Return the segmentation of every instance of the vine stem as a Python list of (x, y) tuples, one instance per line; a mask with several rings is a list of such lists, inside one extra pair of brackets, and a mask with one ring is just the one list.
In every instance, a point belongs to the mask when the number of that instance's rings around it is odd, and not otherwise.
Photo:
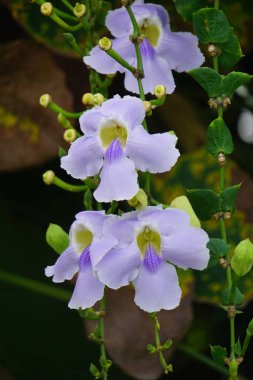
[[(107, 359), (107, 358), (104, 341), (104, 317), (101, 317), (100, 322), (100, 329), (101, 343), (100, 348), (101, 358), (102, 358), (104, 363), (106, 363)], [(100, 306), (100, 312), (104, 312), (106, 308), (106, 302), (105, 295), (104, 295), (101, 301)], [(103, 367), (102, 376), (103, 374), (103, 380), (107, 380), (108, 374), (108, 369), (105, 365), (105, 367)]]
[(157, 352), (159, 353), (159, 358), (161, 365), (164, 369), (165, 374), (168, 374), (171, 370), (172, 372), (172, 366), (167, 364), (167, 363), (163, 355), (163, 353), (161, 349), (160, 351), (161, 345), (161, 344), (159, 332), (160, 327), (158, 319), (157, 313), (152, 313), (151, 318), (153, 320), (154, 330), (155, 339)]
[(88, 186), (84, 185), (75, 185), (69, 184), (66, 182), (55, 176), (52, 184), (53, 184), (58, 187), (64, 190), (71, 192), (82, 192), (88, 189)]

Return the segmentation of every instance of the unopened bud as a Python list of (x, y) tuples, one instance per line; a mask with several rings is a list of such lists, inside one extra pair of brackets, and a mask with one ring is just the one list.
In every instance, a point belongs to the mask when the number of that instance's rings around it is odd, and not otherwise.
[(234, 359), (230, 361), (229, 368), (229, 374), (231, 377), (232, 378), (237, 377), (238, 369), (238, 365), (236, 359)]
[(231, 266), (234, 271), (238, 277), (241, 277), (245, 275), (251, 270), (253, 263), (253, 245), (249, 239), (245, 239), (238, 244), (235, 249), (234, 254), (231, 261)]
[(40, 8), (41, 13), (46, 16), (50, 16), (51, 15), (53, 11), (53, 7), (52, 3), (48, 2), (47, 2), (43, 4), (42, 4)]
[(187, 197), (185, 195), (177, 197), (171, 202), (170, 207), (183, 210), (184, 211), (190, 216), (190, 224), (193, 226), (197, 227), (201, 227), (201, 226), (200, 222), (195, 213)]
[(82, 102), (85, 106), (89, 106), (93, 105), (93, 94), (91, 93), (85, 93), (82, 97)]
[(39, 100), (40, 105), (43, 107), (47, 108), (48, 106), (52, 101), (52, 97), (48, 94), (45, 94), (41, 96)]
[(222, 102), (223, 108), (227, 108), (230, 104), (231, 106), (231, 101), (229, 97), (224, 97)]
[(221, 166), (225, 166), (226, 164), (226, 158), (224, 154), (225, 153), (219, 153), (218, 156), (218, 164)]
[(93, 103), (94, 105), (98, 105), (100, 106), (105, 100), (104, 96), (100, 93), (97, 93), (93, 95)]
[(208, 100), (208, 104), (211, 109), (217, 109), (218, 107), (218, 102), (215, 98), (211, 98)]
[(165, 96), (166, 96), (166, 87), (163, 85), (157, 85), (154, 90), (154, 95), (159, 99)]
[(74, 8), (73, 11), (74, 15), (78, 18), (80, 18), (84, 16), (86, 12), (86, 5), (78, 3), (76, 3)]
[(143, 103), (145, 108), (145, 112), (146, 114), (150, 114), (152, 112), (152, 108), (151, 103), (150, 101), (144, 101)]
[(75, 140), (76, 140), (77, 136), (76, 130), (72, 128), (68, 129), (64, 132), (64, 133), (63, 137), (66, 142), (71, 143)]
[(109, 51), (112, 47), (112, 40), (107, 37), (103, 37), (103, 38), (99, 40), (99, 46), (102, 50), (107, 51)]
[(49, 170), (45, 172), (42, 177), (44, 182), (46, 185), (50, 185), (53, 184), (55, 176), (55, 173), (53, 171)]
[(139, 189), (139, 190), (135, 196), (132, 199), (128, 200), (128, 204), (133, 207), (134, 207), (138, 210), (141, 210), (145, 208), (148, 204), (148, 199), (146, 194), (143, 189)]
[(220, 53), (220, 51), (218, 47), (212, 44), (208, 46), (208, 52), (211, 57), (215, 57), (219, 55)]

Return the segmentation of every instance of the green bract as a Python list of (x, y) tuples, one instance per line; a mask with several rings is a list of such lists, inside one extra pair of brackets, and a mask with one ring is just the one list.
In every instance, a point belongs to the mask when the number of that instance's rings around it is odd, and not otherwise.
[(232, 153), (234, 148), (231, 134), (223, 119), (221, 118), (217, 118), (209, 125), (207, 135), (207, 141), (208, 139), (207, 146), (208, 152), (212, 155), (217, 157), (218, 153), (230, 154)]
[(210, 349), (211, 355), (214, 361), (219, 364), (224, 366), (225, 365), (224, 360), (227, 356), (227, 349), (218, 345), (214, 346), (210, 346)]
[(248, 74), (240, 72), (231, 72), (226, 76), (222, 78), (221, 85), (221, 94), (223, 94), (228, 96), (232, 96), (237, 89), (241, 86), (245, 84), (252, 79), (252, 76)]
[(237, 195), (240, 189), (241, 184), (239, 184), (234, 186), (226, 188), (225, 190), (220, 193), (221, 203), (221, 207), (222, 211), (228, 211), (233, 212), (235, 208), (235, 204)]
[(221, 201), (219, 195), (214, 192), (214, 191), (207, 189), (196, 189), (192, 190), (188, 190), (187, 192), (187, 196), (192, 206), (194, 211), (199, 219), (204, 221), (206, 220), (210, 220), (214, 214), (220, 211), (221, 211)]
[(253, 263), (253, 245), (249, 239), (245, 239), (238, 244), (235, 249), (234, 256), (232, 257), (231, 264), (232, 267), (237, 276), (241, 277), (245, 275), (251, 270)]
[(217, 238), (210, 238), (209, 242), (207, 243), (207, 247), (210, 251), (210, 258), (208, 266), (209, 268), (212, 267), (217, 264), (220, 258), (228, 256), (227, 255), (229, 250), (229, 246), (224, 240)]
[(46, 235), (46, 240), (48, 244), (52, 248), (59, 254), (60, 254), (68, 247), (69, 243), (69, 237), (67, 233), (58, 225), (54, 224), (50, 224), (47, 230)]

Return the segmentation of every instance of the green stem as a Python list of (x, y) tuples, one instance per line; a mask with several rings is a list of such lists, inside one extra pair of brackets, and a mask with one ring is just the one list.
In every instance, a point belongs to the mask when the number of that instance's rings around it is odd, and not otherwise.
[(74, 8), (71, 3), (70, 4), (68, 0), (61, 0), (62, 3), (69, 9), (73, 12)]
[(74, 50), (75, 50), (80, 57), (83, 57), (84, 55), (84, 53), (80, 48), (76, 41), (75, 37), (70, 33), (63, 33), (64, 36), (69, 44), (73, 49)]
[(219, 0), (214, 0), (214, 8), (218, 10), (219, 10)]
[(161, 348), (161, 344), (159, 332), (160, 327), (157, 315), (157, 313), (152, 313), (151, 318), (153, 321), (154, 327), (154, 331), (156, 346), (156, 348), (159, 354), (159, 358), (161, 365), (164, 369), (165, 374), (167, 374), (172, 371), (172, 366), (167, 364), (167, 363), (163, 355), (163, 352), (159, 349)]
[[(100, 334), (101, 340), (100, 349), (101, 357), (104, 363), (106, 363), (107, 359), (107, 358), (104, 341), (104, 318), (103, 316), (100, 320)], [(104, 312), (106, 308), (106, 304), (105, 295), (104, 295), (101, 301), (100, 306), (100, 311)], [(102, 370), (103, 380), (107, 380), (108, 370), (107, 366), (106, 366), (102, 368)]]
[(44, 295), (52, 298), (66, 302), (68, 302), (71, 297), (71, 292), (49, 285), (44, 284), (40, 282), (30, 279), (17, 275), (3, 271), (0, 271), (0, 281), (4, 282), (5, 283), (26, 289), (38, 294)]
[(246, 331), (246, 335), (244, 340), (242, 349), (241, 354), (242, 357), (244, 357), (249, 345), (252, 335), (247, 332)]
[(55, 176), (52, 184), (53, 184), (58, 187), (64, 190), (71, 192), (82, 192), (88, 189), (89, 188), (85, 185), (75, 185), (69, 184), (66, 182)]
[(52, 101), (48, 104), (48, 108), (52, 111), (58, 114), (61, 113), (66, 117), (73, 118), (79, 118), (85, 111), (80, 112), (78, 113), (74, 113), (66, 111), (59, 106), (55, 103)]
[(79, 21), (78, 18), (72, 15), (69, 15), (69, 14), (62, 11), (61, 10), (54, 7), (54, 11), (58, 16), (67, 20), (74, 21), (72, 22), (77, 22)]
[(119, 55), (115, 50), (111, 49), (104, 52), (106, 52), (106, 53), (121, 65), (124, 67), (134, 75), (136, 75), (137, 71), (137, 69), (136, 68), (132, 66)]
[(231, 357), (235, 356), (234, 355), (235, 339), (235, 318), (230, 318), (230, 339), (231, 353)]

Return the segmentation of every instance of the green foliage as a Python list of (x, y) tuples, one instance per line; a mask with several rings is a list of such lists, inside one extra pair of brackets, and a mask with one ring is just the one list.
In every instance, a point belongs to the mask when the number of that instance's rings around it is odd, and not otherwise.
[(101, 373), (97, 367), (92, 363), (90, 365), (89, 371), (90, 369), (90, 373), (96, 378), (94, 379), (97, 379), (101, 378)]
[(69, 235), (59, 226), (55, 224), (50, 224), (47, 230), (46, 235), (46, 240), (49, 246), (55, 250), (58, 254), (60, 254), (68, 247), (69, 243)]
[(221, 207), (222, 211), (228, 211), (233, 212), (235, 208), (235, 204), (237, 195), (240, 189), (241, 184), (239, 184), (234, 186), (226, 188), (225, 190), (220, 193), (221, 203)]
[(238, 38), (235, 35), (231, 34), (229, 38), (226, 42), (218, 44), (218, 48), (219, 47), (221, 52), (219, 56), (218, 57), (220, 67), (224, 70), (228, 70), (228, 69), (236, 64), (243, 56)]
[(245, 239), (238, 244), (235, 249), (234, 256), (232, 257), (231, 264), (232, 268), (238, 277), (241, 277), (245, 275), (251, 270), (253, 263), (253, 245), (249, 239)]
[(233, 142), (231, 134), (223, 119), (221, 118), (217, 118), (209, 125), (207, 133), (207, 148), (209, 153), (214, 156), (217, 157), (219, 153), (230, 154), (233, 152)]
[(156, 353), (156, 347), (154, 345), (150, 344), (148, 344), (147, 347), (147, 351), (152, 354)]
[(78, 312), (81, 317), (88, 320), (99, 320), (101, 317), (99, 313), (100, 312), (95, 311), (93, 308), (89, 308), (87, 309), (79, 309)]
[(209, 220), (213, 217), (211, 216), (221, 210), (221, 203), (219, 195), (214, 192), (214, 191), (207, 189), (196, 189), (192, 190), (187, 190), (187, 196), (192, 206), (194, 211), (199, 219), (205, 221), (205, 220)]
[(221, 90), (220, 93), (228, 96), (232, 96), (237, 89), (248, 82), (252, 79), (252, 76), (248, 74), (241, 72), (231, 72), (226, 76), (222, 78), (221, 86)]
[(207, 93), (210, 97), (217, 97), (221, 95), (221, 88), (222, 76), (212, 69), (207, 67), (202, 67), (189, 71), (189, 73), (202, 87)]
[[(231, 305), (230, 304), (230, 301), (231, 287), (227, 288), (222, 292), (221, 301), (222, 299), (222, 305), (227, 306)], [(237, 286), (235, 293), (235, 305), (241, 305), (244, 299), (244, 297), (240, 290), (239, 290)]]
[(220, 258), (228, 256), (227, 255), (229, 250), (229, 246), (224, 240), (217, 238), (210, 238), (209, 242), (207, 243), (207, 247), (210, 251), (210, 258), (208, 266), (209, 268), (217, 264)]
[(213, 359), (216, 363), (224, 366), (225, 365), (224, 360), (227, 356), (227, 349), (218, 345), (214, 346), (210, 346), (210, 352)]
[(227, 19), (223, 11), (210, 8), (203, 8), (196, 12), (193, 16), (193, 22), (194, 30), (199, 39), (200, 43), (222, 43), (227, 42), (231, 34), (231, 28)]
[(237, 356), (240, 356), (241, 354), (242, 349), (241, 344), (239, 338), (238, 340), (234, 347), (234, 351)]
[(67, 152), (64, 148), (60, 147), (59, 146), (58, 153), (58, 157), (61, 158), (67, 155)]
[(191, 20), (194, 13), (200, 9), (206, 7), (208, 4), (208, 0), (194, 0), (188, 1), (190, 0), (173, 0), (178, 13), (184, 18), (188, 20)]

